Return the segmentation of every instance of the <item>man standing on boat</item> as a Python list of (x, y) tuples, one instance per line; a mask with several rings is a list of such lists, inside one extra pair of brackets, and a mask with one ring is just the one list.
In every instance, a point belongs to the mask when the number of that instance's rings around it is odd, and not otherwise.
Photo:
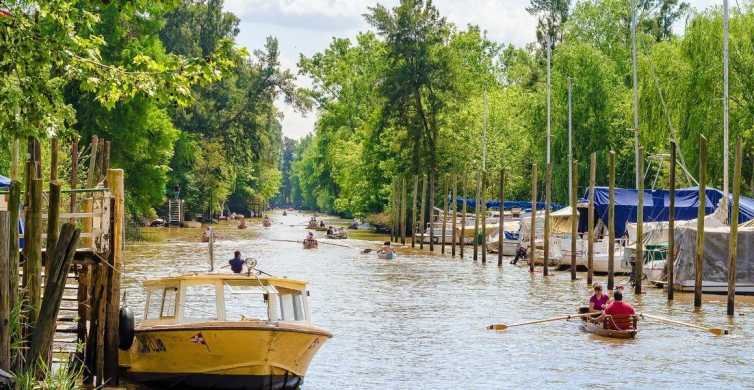
[(243, 271), (243, 267), (245, 263), (245, 262), (241, 257), (241, 252), (239, 251), (235, 251), (234, 254), (234, 258), (229, 261), (229, 265), (230, 265), (232, 271), (237, 274), (241, 273)]

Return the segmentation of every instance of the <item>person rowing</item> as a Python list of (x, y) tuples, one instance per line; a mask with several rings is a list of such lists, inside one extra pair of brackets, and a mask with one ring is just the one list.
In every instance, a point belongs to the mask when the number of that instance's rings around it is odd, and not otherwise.
[(607, 305), (609, 299), (608, 295), (604, 294), (602, 284), (596, 281), (593, 285), (593, 289), (594, 293), (589, 299), (589, 312), (600, 312), (604, 310)]
[(377, 252), (379, 254), (384, 254), (386, 255), (395, 253), (395, 251), (393, 247), (391, 247), (391, 245), (389, 241), (385, 241), (383, 245)]
[(608, 305), (600, 316), (596, 318), (596, 322), (608, 321), (607, 326), (612, 329), (619, 330), (633, 329), (633, 323), (629, 320), (625, 320), (635, 315), (635, 309), (629, 304), (623, 301), (623, 295), (621, 291), (616, 289), (613, 294), (613, 302)]

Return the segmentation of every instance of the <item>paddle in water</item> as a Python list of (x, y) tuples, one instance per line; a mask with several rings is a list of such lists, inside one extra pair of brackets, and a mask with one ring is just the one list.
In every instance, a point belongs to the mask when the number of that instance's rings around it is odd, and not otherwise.
[(663, 322), (692, 328), (705, 331), (717, 335), (725, 335), (729, 334), (729, 330), (721, 328), (713, 327), (706, 327), (683, 322), (644, 313), (640, 313), (641, 316)]

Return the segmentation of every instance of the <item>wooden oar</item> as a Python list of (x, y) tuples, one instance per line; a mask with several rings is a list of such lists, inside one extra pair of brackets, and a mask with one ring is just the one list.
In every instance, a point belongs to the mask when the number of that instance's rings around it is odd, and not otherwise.
[(729, 334), (729, 330), (720, 328), (712, 327), (705, 327), (683, 322), (644, 313), (640, 313), (641, 316), (672, 324), (694, 328), (700, 330), (706, 331), (716, 335), (725, 335)]
[[(342, 247), (349, 248), (353, 249), (353, 247), (345, 245), (327, 242), (325, 241), (318, 241), (318, 243), (321, 243), (326, 245), (330, 245)], [(303, 241), (289, 240), (276, 239), (272, 239), (268, 241), (279, 242), (287, 242), (303, 244)]]
[(580, 318), (583, 314), (581, 315), (565, 315), (551, 318), (532, 321), (508, 325), (506, 324), (493, 324), (488, 326), (487, 329), (500, 331), (512, 327), (549, 322), (561, 320), (567, 320), (573, 318)]

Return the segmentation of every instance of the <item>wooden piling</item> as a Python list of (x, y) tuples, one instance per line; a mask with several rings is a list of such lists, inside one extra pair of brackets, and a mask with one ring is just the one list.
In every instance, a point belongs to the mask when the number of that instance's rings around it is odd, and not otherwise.
[(443, 215), (442, 226), (441, 249), (441, 254), (445, 255), (446, 235), (447, 224), (448, 208), (448, 177), (446, 174), (443, 179), (443, 191), (442, 195), (443, 203)]
[(737, 241), (739, 218), (740, 201), (741, 173), (743, 155), (741, 138), (738, 136), (736, 144), (736, 154), (734, 166), (733, 189), (733, 202), (730, 223), (729, 254), (728, 255), (728, 286), (727, 309), (727, 315), (733, 316), (735, 311), (735, 297), (737, 273)]
[(576, 256), (578, 231), (577, 202), (578, 171), (578, 161), (574, 159), (572, 162), (571, 188), (570, 199), (572, 210), (571, 216), (572, 220), (571, 227), (571, 268), (570, 272), (572, 281), (576, 281)]
[(466, 174), (465, 176), (464, 174), (462, 182), (463, 198), (462, 212), (461, 229), (461, 233), (459, 241), (460, 248), (459, 249), (461, 259), (465, 258), (464, 257), (465, 237), (465, 231), (467, 211), (467, 202), (468, 192), (467, 187), (468, 183)]
[(9, 225), (8, 211), (4, 210), (0, 210), (0, 369), (10, 373), (11, 369), (11, 362), (10, 349), (11, 345), (10, 324), (10, 315), (11, 309), (9, 296), (11, 287), (10, 278), (9, 241), (5, 238), (10, 236), (9, 231), (11, 228)]
[(480, 219), (481, 227), (481, 247), (482, 263), (486, 265), (487, 247), (486, 222), (487, 211), (486, 206), (486, 200), (485, 193), (487, 181), (486, 175), (486, 171), (483, 169), (481, 176), (481, 192), (480, 190), (481, 197), (480, 201), (481, 215)]
[(413, 192), (412, 196), (413, 198), (412, 203), (411, 226), (411, 245), (413, 249), (415, 246), (415, 240), (417, 232), (417, 200), (419, 180), (418, 176), (414, 174), (413, 179)]
[(587, 285), (591, 286), (593, 282), (593, 278), (594, 272), (593, 268), (594, 250), (594, 225), (595, 221), (594, 208), (594, 194), (596, 183), (596, 153), (591, 153), (590, 170), (589, 191), (588, 208), (588, 225), (587, 270)]
[(99, 142), (97, 135), (93, 135), (91, 140), (91, 144), (89, 164), (87, 175), (87, 187), (92, 188), (96, 185), (97, 179), (96, 173), (97, 165), (98, 152)]
[(637, 159), (637, 165), (639, 172), (637, 173), (639, 178), (638, 182), (637, 217), (637, 228), (636, 247), (634, 269), (634, 294), (638, 295), (642, 293), (643, 265), (644, 260), (643, 241), (643, 219), (644, 197), (643, 150), (643, 146), (639, 145)]
[(452, 194), (451, 198), (452, 206), (452, 227), (451, 225), (452, 232), (451, 253), (452, 257), (456, 257), (456, 252), (457, 236), (456, 229), (457, 221), (456, 223), (457, 215), (457, 200), (456, 202), (457, 194), (457, 175), (453, 173), (452, 178)]
[(499, 211), (499, 219), (498, 242), (498, 265), (500, 268), (503, 264), (503, 253), (504, 231), (504, 192), (505, 174), (505, 170), (501, 168), (500, 172), (499, 183), (499, 192), (498, 196), (500, 204)]
[(546, 164), (545, 189), (545, 210), (544, 233), (544, 240), (543, 247), (544, 251), (543, 272), (543, 276), (549, 276), (549, 260), (550, 252), (549, 254), (550, 244), (550, 220), (551, 198), (551, 188), (552, 166), (552, 162)]
[(401, 197), (400, 220), (400, 228), (401, 244), (404, 245), (406, 244), (406, 240), (407, 204), (407, 197), (406, 178), (404, 175), (401, 179)]
[(529, 271), (534, 273), (534, 268), (536, 248), (536, 223), (537, 201), (537, 190), (538, 180), (537, 163), (532, 163), (532, 187), (531, 192), (532, 196), (531, 205), (531, 219), (529, 243)]
[(43, 375), (41, 367), (36, 365), (41, 361), (49, 365), (48, 359), (54, 337), (59, 309), (65, 287), (67, 277), (76, 249), (79, 236), (79, 232), (73, 224), (67, 223), (62, 226), (60, 238), (55, 248), (48, 252), (49, 261), (46, 270), (46, 280), (44, 292), (44, 297), (39, 314), (39, 317), (34, 326), (31, 342), (31, 347), (27, 356), (27, 363), (34, 367), (38, 377)]
[(104, 369), (105, 381), (110, 385), (118, 385), (118, 371), (119, 321), (121, 276), (123, 267), (123, 247), (125, 212), (124, 172), (120, 169), (112, 169), (107, 172), (107, 182), (113, 197), (111, 211), (111, 223), (112, 233), (110, 239), (110, 255), (107, 260), (110, 265), (107, 269), (107, 289), (105, 326)]
[(704, 250), (704, 224), (706, 200), (706, 184), (707, 150), (707, 139), (702, 135), (700, 135), (699, 148), (699, 195), (699, 201), (697, 223), (697, 234), (695, 258), (695, 268), (694, 307), (701, 307), (702, 303), (703, 262)]
[(615, 153), (612, 149), (608, 154), (609, 176), (609, 192), (608, 215), (608, 273), (607, 290), (614, 290), (614, 272), (615, 232), (614, 230), (615, 224)]
[(19, 264), (19, 227), (21, 199), (21, 183), (16, 180), (12, 180), (10, 184), (8, 196), (8, 224), (9, 228), (8, 243), (9, 289), (9, 304), (11, 308), (16, 306), (18, 299), (19, 273), (18, 274)]
[(391, 236), (390, 240), (393, 242), (397, 242), (398, 232), (398, 207), (399, 209), (398, 200), (398, 179), (393, 179), (391, 187), (391, 193), (390, 206), (391, 214), (390, 212), (391, 220)]
[(435, 185), (436, 176), (433, 168), (430, 172), (430, 180), (429, 203), (429, 222), (430, 226), (429, 231), (430, 240), (429, 245), (430, 251), (433, 252), (434, 250), (434, 220), (435, 196), (436, 196), (435, 191), (436, 190)]
[(479, 234), (479, 227), (480, 209), (481, 175), (482, 174), (478, 173), (476, 183), (475, 209), (475, 223), (474, 227), (473, 248), (473, 259), (475, 262), (478, 258), (478, 248), (479, 244), (478, 240)]
[(42, 179), (31, 179), (29, 214), (26, 219), (25, 245), (28, 249), (24, 270), (24, 276), (27, 296), (30, 309), (28, 319), (31, 326), (36, 323), (39, 313), (41, 303), (42, 271), (41, 237), (42, 231), (41, 207), (42, 197)]
[[(73, 139), (71, 146), (71, 169), (69, 181), (71, 190), (76, 189), (78, 184), (78, 141)], [(69, 212), (73, 213), (76, 212), (76, 194), (71, 192), (70, 199)], [(72, 218), (68, 222), (74, 223), (76, 219)]]
[(50, 187), (48, 199), (48, 218), (47, 225), (46, 250), (45, 266), (49, 265), (50, 256), (56, 246), (56, 242), (58, 238), (59, 214), (60, 210), (60, 205), (61, 187), (57, 180), (49, 182)]
[(422, 189), (421, 198), (420, 213), (419, 230), (421, 234), (420, 243), (420, 249), (424, 249), (425, 229), (425, 212), (427, 201), (428, 184), (428, 180), (427, 176), (422, 175)]
[(667, 296), (668, 300), (674, 300), (674, 274), (675, 252), (675, 241), (674, 237), (675, 223), (676, 167), (676, 158), (677, 146), (675, 142), (671, 140), (670, 145), (670, 161), (669, 184), (669, 206), (668, 239), (668, 251), (666, 257), (667, 283)]

